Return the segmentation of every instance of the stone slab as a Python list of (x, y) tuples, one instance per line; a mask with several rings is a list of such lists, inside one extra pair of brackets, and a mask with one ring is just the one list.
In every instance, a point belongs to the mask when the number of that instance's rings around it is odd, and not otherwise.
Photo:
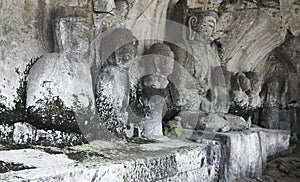
[[(259, 128), (252, 128), (247, 130), (241, 131), (234, 131), (223, 133), (218, 132), (214, 133), (215, 137), (213, 140), (219, 142), (221, 146), (222, 156), (220, 164), (220, 181), (238, 181), (244, 177), (248, 177), (252, 178), (261, 176), (266, 166), (267, 158), (275, 155), (288, 149), (290, 136), (289, 131), (281, 130), (275, 130)], [(196, 141), (200, 141), (202, 139), (203, 131), (197, 131), (193, 132), (185, 130), (184, 133), (189, 133), (189, 138)], [(206, 134), (207, 137), (211, 135)]]
[[(173, 181), (214, 181), (218, 175), (220, 155), (220, 146), (216, 145), (206, 145), (192, 142), (174, 141), (168, 141), (163, 143), (154, 143), (142, 144), (101, 142), (73, 147), (72, 150), (98, 152), (102, 156), (94, 157), (90, 157), (80, 162), (66, 158), (63, 154), (50, 154), (32, 149), (28, 149), (5, 151), (0, 151), (0, 160), (21, 163), (25, 165), (30, 165), (37, 168), (27, 170), (6, 172), (0, 175), (0, 181), (81, 181)], [(59, 158), (64, 159), (57, 163), (51, 162)]]

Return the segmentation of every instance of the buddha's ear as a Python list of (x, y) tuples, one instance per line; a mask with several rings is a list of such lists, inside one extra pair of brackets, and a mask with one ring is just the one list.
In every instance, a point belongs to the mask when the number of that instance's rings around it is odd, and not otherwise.
[(197, 27), (196, 26), (198, 20), (196, 16), (191, 16), (188, 21), (189, 31), (189, 40), (194, 40), (195, 36), (194, 34), (193, 27)]

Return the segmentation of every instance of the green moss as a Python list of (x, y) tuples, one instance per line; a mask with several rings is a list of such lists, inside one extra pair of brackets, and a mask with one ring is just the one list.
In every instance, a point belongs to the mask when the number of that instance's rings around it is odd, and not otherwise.
[(33, 106), (29, 107), (27, 111), (28, 111), (28, 118), (31, 124), (37, 127), (37, 128), (50, 129), (54, 129), (60, 131), (73, 132), (77, 133), (81, 133), (77, 123), (76, 120), (76, 116), (73, 110), (65, 106), (64, 102), (57, 96), (53, 96), (50, 92), (49, 97), (45, 97), (44, 99), (39, 99), (36, 104), (40, 107), (36, 108)]

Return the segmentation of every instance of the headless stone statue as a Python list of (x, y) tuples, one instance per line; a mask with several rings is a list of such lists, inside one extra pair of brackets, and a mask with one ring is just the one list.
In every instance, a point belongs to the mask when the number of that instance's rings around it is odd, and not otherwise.
[(285, 88), (284, 90), (285, 83), (284, 79), (276, 78), (271, 78), (267, 80), (266, 80), (263, 87), (261, 94), (263, 102), (263, 106), (261, 118), (261, 125), (266, 128), (275, 129), (279, 129), (280, 120), (279, 116), (281, 115), (280, 112), (280, 99), (285, 93)]
[[(53, 21), (54, 27), (55, 53), (46, 54), (35, 63), (28, 74), (27, 83), (27, 95), (26, 106), (29, 111), (29, 117), (38, 127), (76, 132), (80, 133), (82, 130), (77, 125), (84, 126), (85, 121), (90, 120), (94, 115), (94, 99), (92, 87), (92, 80), (90, 72), (89, 46), (90, 38), (88, 21), (84, 18), (78, 17), (68, 17), (66, 18), (60, 18)], [(80, 120), (77, 113), (80, 113)]]

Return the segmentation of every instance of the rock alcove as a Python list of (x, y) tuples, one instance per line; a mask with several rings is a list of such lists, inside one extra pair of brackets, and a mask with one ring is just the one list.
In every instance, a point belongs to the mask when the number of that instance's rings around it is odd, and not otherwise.
[[(39, 180), (44, 181), (58, 179), (62, 181), (262, 181), (290, 181), (299, 179), (299, 150), (297, 146), (300, 135), (300, 72), (300, 3), (296, 0), (163, 0), (73, 0), (69, 1), (1, 0), (0, 5), (0, 160), (0, 180)], [(44, 164), (51, 160), (52, 164)]]

